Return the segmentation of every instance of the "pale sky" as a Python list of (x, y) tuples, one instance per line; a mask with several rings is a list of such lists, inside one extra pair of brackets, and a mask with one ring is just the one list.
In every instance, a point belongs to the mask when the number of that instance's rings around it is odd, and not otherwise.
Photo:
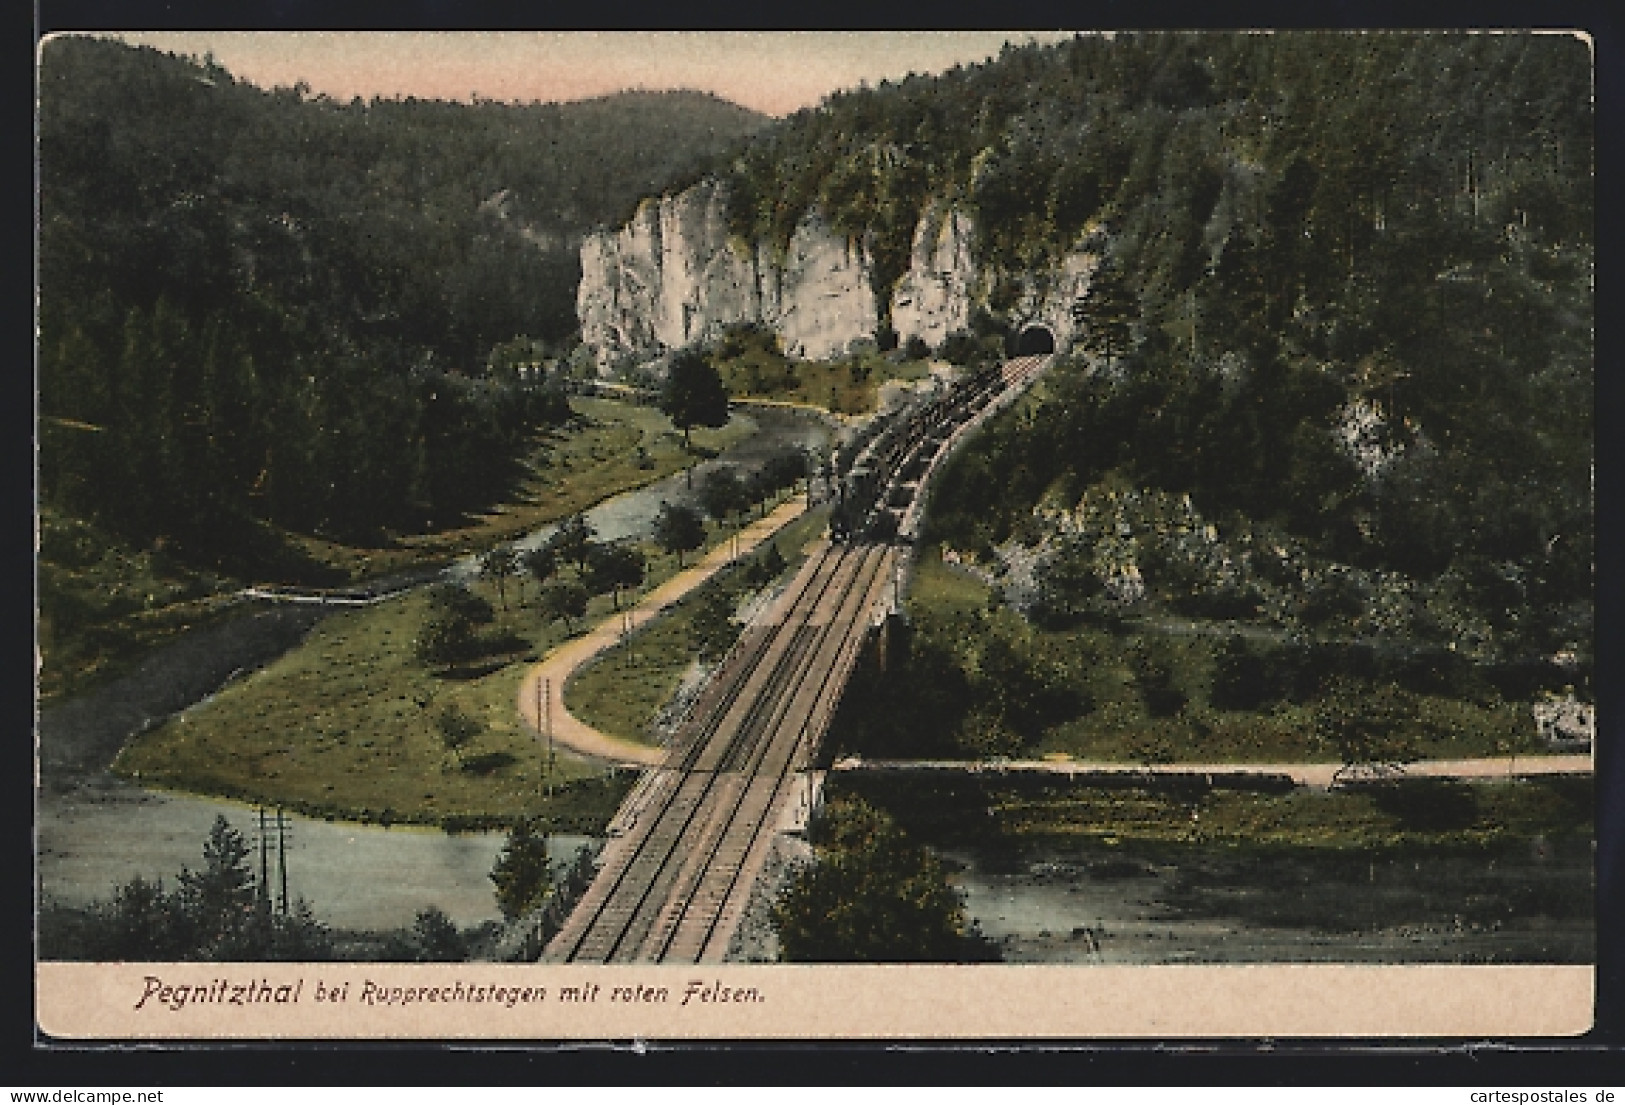
[(638, 32), (464, 32), (128, 32), (113, 37), (185, 55), (211, 54), (236, 77), (265, 88), (304, 81), (314, 90), (342, 100), (400, 95), (468, 101), (474, 94), (499, 101), (556, 101), (588, 98), (626, 89), (707, 91), (773, 116), (816, 104), (832, 90), (905, 77), (909, 72), (934, 73), (994, 56), (1005, 42), (1050, 41), (1070, 37), (1070, 32), (827, 32)]

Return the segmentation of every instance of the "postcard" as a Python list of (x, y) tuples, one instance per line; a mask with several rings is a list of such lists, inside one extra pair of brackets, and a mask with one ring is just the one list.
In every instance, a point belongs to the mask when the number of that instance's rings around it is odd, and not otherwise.
[(1595, 982), (1593, 52), (1585, 34), (1451, 32), (105, 32), (48, 36), (38, 51), (37, 1025), (49, 1040), (1152, 1039), (1575, 1037), (1591, 1028)]

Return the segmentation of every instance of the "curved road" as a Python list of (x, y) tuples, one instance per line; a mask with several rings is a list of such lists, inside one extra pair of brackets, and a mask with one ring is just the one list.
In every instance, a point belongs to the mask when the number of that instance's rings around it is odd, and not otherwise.
[[(607, 618), (581, 636), (559, 645), (523, 678), (516, 702), (523, 720), (541, 735), (550, 727), (554, 743), (582, 756), (630, 767), (651, 767), (660, 764), (667, 754), (664, 749), (603, 733), (571, 715), (564, 703), (563, 693), (567, 678), (593, 658), (621, 641), (625, 633), (651, 621), (734, 560), (734, 542), (724, 541), (695, 563), (655, 588), (633, 607)], [(806, 511), (805, 496), (796, 496), (741, 531), (737, 543), (737, 556), (744, 557)]]

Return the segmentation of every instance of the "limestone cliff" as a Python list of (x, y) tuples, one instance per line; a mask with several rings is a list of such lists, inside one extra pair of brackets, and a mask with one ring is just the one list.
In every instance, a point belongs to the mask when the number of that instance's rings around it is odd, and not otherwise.
[[(704, 181), (675, 196), (647, 200), (624, 228), (590, 234), (581, 247), (582, 278), (576, 303), (584, 341), (602, 369), (719, 337), (731, 325), (756, 322), (778, 333), (789, 355), (810, 359), (834, 358), (876, 335), (880, 319), (872, 279), (872, 262), (865, 248), (834, 233), (814, 211), (803, 218), (782, 253), (768, 243), (741, 243), (729, 237), (726, 192), (718, 182)], [(974, 221), (959, 209), (932, 203), (915, 230), (909, 267), (892, 292), (889, 314), (900, 342), (918, 337), (934, 349), (952, 332), (968, 329), (976, 305), (985, 305), (991, 278), (974, 263)], [(1096, 250), (1080, 246), (1049, 271), (1005, 276), (1016, 292), (1014, 305), (1005, 313), (1015, 333), (1036, 325), (1048, 328), (1058, 349), (1070, 344), (1081, 324), (1079, 305), (1098, 262)]]
[(952, 332), (969, 329), (979, 275), (972, 256), (973, 226), (969, 217), (952, 208), (945, 211), (935, 205), (925, 213), (915, 231), (909, 269), (898, 282), (891, 299), (892, 324), (903, 343), (916, 336), (935, 349)]
[(588, 236), (581, 249), (582, 279), (576, 300), (583, 341), (594, 352), (601, 366), (719, 337), (728, 326), (744, 322), (760, 323), (779, 333), (789, 354), (815, 360), (843, 354), (855, 341), (874, 335), (876, 313), (867, 254), (830, 232), (815, 214), (801, 220), (781, 258), (766, 243), (744, 246), (728, 237), (725, 191), (708, 180), (676, 196), (646, 201), (625, 228)]

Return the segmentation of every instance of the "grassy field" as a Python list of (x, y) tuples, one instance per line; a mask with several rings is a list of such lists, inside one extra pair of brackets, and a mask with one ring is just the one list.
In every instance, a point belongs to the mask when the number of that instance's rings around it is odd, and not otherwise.
[[(1024, 748), (1024, 755), (1129, 762), (1197, 762), (1337, 761), (1338, 749), (1316, 736), (1314, 703), (1283, 701), (1251, 710), (1220, 709), (1211, 704), (1216, 633), (1171, 633), (1150, 622), (1126, 620), (1114, 630), (1090, 626), (1064, 631), (1039, 630), (1011, 611), (990, 604), (991, 589), (967, 573), (943, 564), (935, 548), (923, 550), (911, 585), (908, 606), (915, 620), (950, 638), (961, 655), (971, 654), (993, 635), (1013, 642), (1018, 651), (1064, 671), (1068, 685), (1081, 692), (1087, 705), (1075, 715), (1050, 726)], [(1480, 757), (1539, 751), (1528, 704), (1492, 699), (1477, 701), (1419, 692), (1409, 699), (1413, 711), (1404, 728), (1418, 758)], [(1135, 682), (1134, 654), (1141, 647), (1160, 650), (1187, 702), (1168, 716), (1153, 716)]]
[[(167, 557), (161, 549), (132, 549), (89, 524), (45, 508), (41, 510), (40, 589), (41, 698), (45, 705), (71, 697), (129, 669), (143, 656), (178, 633), (229, 613), (230, 594), (248, 581), (188, 569)], [(581, 418), (576, 426), (542, 435), (529, 461), (531, 475), (517, 499), (454, 529), (403, 537), (386, 548), (342, 545), (309, 536), (281, 534), (311, 564), (338, 579), (356, 580), (450, 561), (460, 554), (484, 549), (591, 506), (611, 495), (649, 483), (682, 468), (696, 457), (683, 451), (681, 435), (653, 408), (595, 398), (571, 399)], [(747, 415), (737, 415), (720, 430), (696, 429), (692, 436), (697, 452), (716, 452), (756, 431)]]
[(577, 425), (543, 434), (528, 462), (530, 474), (516, 499), (454, 528), (403, 536), (386, 548), (361, 548), (301, 536), (297, 542), (314, 559), (357, 579), (445, 561), (524, 535), (541, 526), (583, 510), (615, 494), (648, 484), (693, 463), (697, 455), (711, 455), (756, 432), (749, 415), (737, 414), (720, 429), (695, 428), (691, 433), (693, 452), (684, 452), (681, 435), (657, 409), (603, 398), (573, 397), (570, 404), (580, 417)]
[[(572, 714), (603, 732), (630, 740), (647, 740), (649, 726), (676, 689), (694, 656), (691, 644), (694, 614), (710, 589), (724, 588), (737, 597), (745, 590), (738, 567), (715, 576), (658, 619), (643, 627), (626, 642), (606, 652), (578, 672), (565, 687), (565, 700)], [(827, 509), (821, 508), (805, 515), (782, 530), (773, 541), (788, 563), (781, 580), (793, 574), (805, 559), (805, 549), (821, 535), (827, 523)]]
[[(415, 657), (413, 643), (428, 613), (429, 596), (421, 590), (376, 605), (335, 614), (320, 622), (301, 646), (129, 744), (114, 765), (118, 772), (147, 785), (285, 806), (315, 815), (373, 822), (405, 822), (462, 826), (508, 823), (521, 816), (546, 816), (560, 829), (597, 832), (612, 813), (629, 779), (559, 751), (550, 771), (542, 747), (517, 716), (516, 697), (523, 672), (550, 648), (566, 639), (566, 627), (517, 602), (516, 588), (509, 586), (510, 609), (503, 611), (491, 583), (474, 585), (497, 609), (497, 621), (486, 630), (491, 639), (507, 639), (512, 647), (448, 672), (426, 666)], [(445, 749), (435, 719), (449, 706), (478, 721), (482, 731), (459, 753)], [(679, 570), (675, 558), (648, 548), (650, 589)], [(600, 596), (576, 630), (610, 615), (612, 598)], [(726, 539), (730, 531), (710, 530), (710, 544)]]
[[(1199, 704), (1170, 718), (1154, 718), (1145, 714), (1124, 690), (1124, 697), (1099, 707), (1093, 714), (1048, 730), (1034, 752), (1040, 755), (1062, 754), (1078, 760), (1126, 760), (1136, 762), (1339, 762), (1337, 750), (1315, 736), (1315, 713), (1312, 705), (1283, 705), (1264, 711), (1226, 711)], [(1483, 706), (1437, 696), (1420, 696), (1411, 726), (1416, 759), (1472, 758), (1539, 751), (1527, 707), (1510, 704)]]
[(917, 558), (908, 589), (906, 605), (911, 615), (917, 617), (921, 615), (948, 618), (967, 615), (987, 610), (992, 589), (968, 573), (954, 568), (942, 562), (939, 549), (929, 547)]
[(822, 408), (838, 414), (861, 415), (876, 410), (881, 386), (888, 380), (912, 381), (924, 378), (929, 372), (928, 360), (893, 361), (878, 353), (860, 353), (839, 361), (794, 361), (757, 344), (718, 359), (718, 369), (731, 396), (798, 403)]

